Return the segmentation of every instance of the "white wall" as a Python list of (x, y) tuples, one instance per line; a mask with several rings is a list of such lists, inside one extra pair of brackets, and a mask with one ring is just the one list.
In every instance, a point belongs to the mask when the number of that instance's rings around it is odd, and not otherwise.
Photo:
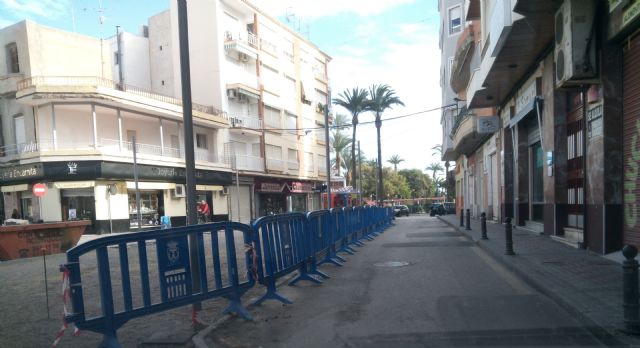
[(151, 90), (156, 93), (172, 96), (178, 96), (181, 94), (175, 94), (176, 87), (174, 81), (175, 66), (179, 66), (179, 62), (173, 63), (174, 56), (172, 52), (177, 49), (172, 46), (178, 45), (177, 41), (173, 41), (174, 37), (172, 34), (172, 23), (169, 10), (167, 10), (149, 18), (149, 58)]

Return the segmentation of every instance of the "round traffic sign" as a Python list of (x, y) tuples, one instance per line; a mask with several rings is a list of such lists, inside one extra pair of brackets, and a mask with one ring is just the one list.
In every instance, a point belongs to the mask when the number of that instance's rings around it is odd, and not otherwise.
[(33, 185), (32, 190), (33, 194), (37, 197), (41, 197), (45, 195), (47, 192), (47, 187), (45, 184), (41, 183), (38, 183)]

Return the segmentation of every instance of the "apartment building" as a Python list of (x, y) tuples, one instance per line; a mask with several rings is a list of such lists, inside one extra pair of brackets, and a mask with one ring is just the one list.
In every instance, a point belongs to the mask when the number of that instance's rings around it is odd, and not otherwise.
[[(16, 208), (22, 217), (38, 221), (93, 220), (90, 231), (100, 233), (138, 228), (134, 171), (134, 149), (143, 227), (157, 225), (159, 215), (170, 215), (175, 227), (186, 223), (184, 147), (177, 22), (177, 8), (173, 8), (152, 17), (138, 34), (123, 32), (103, 40), (45, 27), (29, 21), (20, 22), (0, 30), (5, 65), (0, 66), (0, 116), (2, 120), (0, 169), (3, 211), (6, 217)], [(324, 143), (319, 131), (304, 132), (298, 129), (324, 127), (323, 112), (328, 88), (327, 69), (328, 57), (312, 44), (245, 1), (189, 1), (189, 22), (197, 199), (208, 201), (214, 220), (231, 219), (244, 222), (267, 213), (319, 208), (319, 195), (314, 188), (325, 179)], [(35, 183), (45, 183), (48, 189), (42, 198), (35, 197), (31, 189)]]
[[(477, 37), (468, 72), (450, 83), (463, 86), (468, 108), (476, 118), (477, 134), (484, 123), (498, 126), (488, 138), (472, 147), (457, 163), (462, 173), (456, 195), (463, 196), (466, 205), (475, 200), (479, 206), (474, 213), (496, 210), (494, 194), (489, 188), (497, 187), (498, 214), (502, 218), (511, 217), (516, 228), (546, 234), (561, 242), (603, 254), (619, 250), (624, 243), (640, 245), (640, 235), (637, 224), (636, 166), (637, 105), (638, 57), (639, 43), (637, 35), (640, 1), (599, 1), (465, 0), (466, 27), (472, 29)], [(453, 131), (453, 150), (463, 147), (464, 131), (461, 126)], [(495, 187), (486, 173), (493, 173), (496, 166), (498, 174)], [(496, 164), (487, 158), (495, 145)], [(478, 109), (493, 110), (483, 120)], [(457, 55), (464, 52), (464, 45), (459, 45)], [(482, 192), (480, 200), (472, 194)]]

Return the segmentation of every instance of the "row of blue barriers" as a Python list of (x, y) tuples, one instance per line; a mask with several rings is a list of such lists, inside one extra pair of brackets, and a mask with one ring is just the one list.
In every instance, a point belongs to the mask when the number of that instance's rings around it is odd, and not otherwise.
[[(256, 305), (270, 299), (288, 303), (292, 302), (276, 290), (277, 279), (296, 271), (298, 275), (288, 283), (292, 285), (303, 280), (321, 284), (321, 278), (329, 278), (316, 267), (327, 262), (340, 267), (345, 260), (338, 253), (354, 254), (353, 246), (362, 246), (364, 240), (370, 240), (391, 225), (394, 216), (391, 208), (366, 207), (348, 207), (302, 213), (290, 213), (261, 217), (250, 225), (233, 222), (222, 222), (102, 237), (82, 244), (67, 251), (67, 263), (60, 267), (68, 281), (72, 311), (64, 313), (66, 322), (73, 322), (78, 329), (97, 332), (104, 335), (101, 347), (120, 347), (116, 334), (117, 329), (131, 319), (214, 298), (225, 298), (230, 302), (224, 313), (235, 313), (249, 320), (251, 316), (241, 303), (241, 296), (258, 282), (266, 286), (266, 293), (256, 301)], [(97, 313), (90, 313), (89, 306), (97, 303), (101, 308), (91, 308)]]

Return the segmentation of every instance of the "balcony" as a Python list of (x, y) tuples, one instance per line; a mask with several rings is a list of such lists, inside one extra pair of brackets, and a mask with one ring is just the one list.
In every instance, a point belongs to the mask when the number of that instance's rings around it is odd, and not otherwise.
[(242, 61), (249, 60), (255, 61), (257, 58), (258, 40), (255, 34), (248, 31), (241, 31), (237, 32), (231, 31), (226, 31), (225, 34), (224, 47), (227, 54), (233, 55), (237, 55), (237, 58)]
[(469, 24), (458, 38), (457, 47), (452, 67), (450, 85), (452, 89), (455, 93), (458, 93), (466, 88), (469, 82), (471, 73), (470, 68), (471, 62), (475, 52), (474, 31), (474, 24)]
[(235, 155), (235, 163), (236, 169), (241, 170), (247, 171), (264, 172), (264, 158), (256, 156), (244, 155)]
[(20, 73), (7, 74), (9, 75), (0, 76), (0, 95), (7, 93), (16, 91), (18, 82), (24, 79), (24, 75)]
[[(0, 154), (3, 162), (36, 157), (44, 157), (63, 156), (70, 159), (74, 156), (80, 156), (85, 157), (90, 156), (107, 157), (111, 160), (126, 162), (131, 162), (133, 158), (133, 143), (128, 141), (120, 141), (116, 139), (99, 138), (97, 144), (70, 139), (54, 141), (50, 140), (7, 145), (0, 148)], [(184, 163), (184, 149), (143, 143), (135, 143), (136, 155), (140, 161), (158, 161), (172, 163)], [(195, 149), (195, 160), (212, 165), (229, 168), (228, 159), (219, 157), (217, 153), (201, 149)]]
[(488, 46), (482, 57), (481, 69), (472, 79), (467, 97), (471, 108), (491, 107), (503, 102), (516, 84), (524, 78), (530, 68), (554, 39), (555, 13), (562, 3), (561, 0), (516, 1), (515, 6), (511, 8), (513, 1), (501, 0), (496, 2), (490, 20), (491, 28), (485, 44)]
[(453, 148), (455, 153), (469, 156), (490, 137), (494, 133), (479, 133), (477, 124), (479, 118), (486, 116), (475, 116), (467, 107), (463, 107), (456, 117), (452, 127), (451, 136), (453, 143)]
[[(163, 109), (163, 113), (182, 114), (182, 99), (172, 97), (155, 93), (136, 87), (124, 84), (120, 84), (115, 81), (99, 77), (87, 76), (72, 77), (68, 76), (37, 76), (24, 79), (17, 83), (16, 99), (27, 104), (35, 106), (53, 101), (52, 99), (90, 98), (120, 102), (126, 102), (129, 106), (148, 112), (151, 105), (155, 109)], [(195, 117), (214, 122), (219, 127), (229, 127), (228, 115), (216, 107), (192, 103), (192, 107)]]
[(299, 169), (299, 162), (297, 161), (293, 161), (289, 160), (291, 161), (287, 161), (287, 167), (289, 171), (292, 171), (297, 172)]
[(230, 131), (234, 133), (238, 133), (245, 134), (249, 133), (251, 134), (260, 135), (263, 128), (263, 124), (262, 120), (256, 117), (244, 116), (236, 116), (234, 115), (230, 117), (231, 126)]
[(285, 163), (286, 162), (281, 159), (279, 159), (267, 158), (267, 170), (272, 171), (274, 171), (283, 172), (285, 167)]

